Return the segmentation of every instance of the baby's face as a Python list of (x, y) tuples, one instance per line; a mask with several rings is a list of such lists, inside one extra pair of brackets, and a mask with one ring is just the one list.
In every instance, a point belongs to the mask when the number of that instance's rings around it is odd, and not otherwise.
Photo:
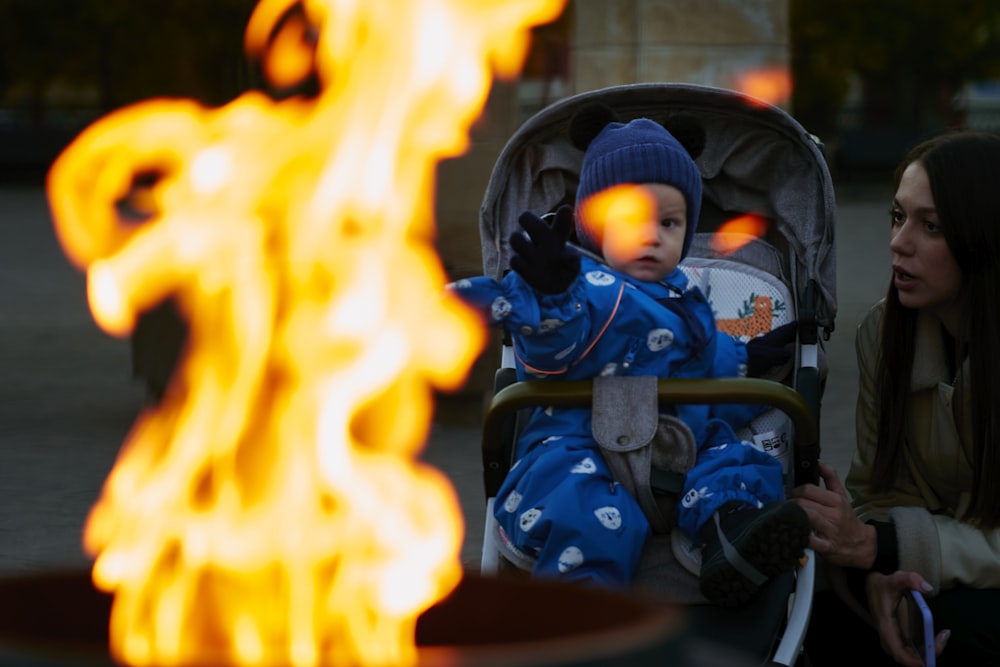
[(607, 220), (604, 227), (602, 253), (610, 267), (635, 279), (648, 282), (660, 281), (674, 271), (679, 264), (687, 229), (687, 207), (683, 194), (675, 187), (660, 183), (641, 184), (651, 196), (653, 214), (642, 221)]

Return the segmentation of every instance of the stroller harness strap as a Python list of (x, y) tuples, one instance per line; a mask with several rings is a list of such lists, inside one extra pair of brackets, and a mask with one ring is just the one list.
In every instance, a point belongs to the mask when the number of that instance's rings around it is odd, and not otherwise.
[(674, 507), (683, 485), (685, 473), (694, 466), (696, 454), (696, 443), (690, 428), (676, 417), (660, 414), (658, 402), (658, 379), (654, 376), (602, 376), (594, 379), (592, 406), (592, 432), (614, 477), (637, 501), (649, 520), (654, 533), (668, 533), (675, 524)]

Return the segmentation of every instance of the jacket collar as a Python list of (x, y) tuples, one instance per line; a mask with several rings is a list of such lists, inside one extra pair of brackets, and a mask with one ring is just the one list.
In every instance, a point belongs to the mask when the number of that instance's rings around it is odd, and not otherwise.
[(615, 276), (630, 286), (638, 289), (647, 295), (655, 299), (674, 298), (681, 296), (688, 289), (688, 280), (683, 270), (677, 268), (663, 280), (656, 282), (639, 281), (613, 269), (603, 262), (603, 259), (589, 251), (583, 251), (582, 264), (584, 272), (596, 269), (603, 271)]
[(946, 342), (941, 330), (941, 325), (938, 319), (923, 312), (918, 313), (915, 341), (914, 360), (911, 373), (910, 390), (914, 391), (936, 387), (939, 383), (953, 384), (954, 379), (949, 372), (945, 348)]

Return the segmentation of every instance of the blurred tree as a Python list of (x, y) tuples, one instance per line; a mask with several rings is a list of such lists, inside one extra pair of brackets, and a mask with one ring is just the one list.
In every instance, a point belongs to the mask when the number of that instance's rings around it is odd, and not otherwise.
[(848, 94), (851, 75), (857, 75), (861, 91), (860, 124), (869, 127), (917, 128), (931, 131), (962, 123), (962, 118), (954, 113), (953, 97), (970, 81), (1000, 77), (1000, 2), (988, 0), (789, 0), (794, 88), (793, 107), (797, 118), (816, 132), (831, 133), (838, 128), (838, 114)]
[(256, 1), (247, 0), (0, 0), (0, 71), (4, 72), (7, 87), (0, 94), (31, 106), (36, 121), (43, 121), (55, 87), (71, 97), (73, 91), (94, 91), (101, 112), (129, 103), (155, 96), (185, 96), (211, 104), (226, 102), (247, 86), (247, 68), (242, 45), (243, 31)]

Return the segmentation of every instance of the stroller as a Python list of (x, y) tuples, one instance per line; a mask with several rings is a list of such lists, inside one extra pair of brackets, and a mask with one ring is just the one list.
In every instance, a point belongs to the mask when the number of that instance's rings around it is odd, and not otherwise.
[[(737, 435), (781, 459), (787, 488), (817, 480), (820, 407), (825, 375), (824, 342), (833, 330), (836, 311), (834, 234), (835, 204), (832, 183), (820, 143), (783, 110), (730, 90), (687, 84), (654, 83), (622, 85), (578, 94), (543, 109), (522, 125), (509, 140), (495, 164), (479, 214), (484, 273), (500, 281), (510, 262), (509, 236), (517, 230), (520, 212), (547, 213), (574, 201), (582, 152), (570, 144), (567, 128), (576, 110), (592, 101), (612, 106), (624, 123), (639, 115), (659, 120), (679, 110), (697, 115), (706, 129), (706, 146), (697, 161), (705, 181), (702, 210), (691, 251), (681, 265), (691, 284), (699, 286), (713, 307), (719, 329), (745, 341), (788, 322), (798, 321), (794, 364), (778, 378), (662, 379), (652, 385), (660, 404), (703, 403), (765, 404), (772, 407)], [(678, 531), (654, 535), (647, 544), (634, 587), (640, 592), (661, 593), (687, 606), (692, 631), (709, 641), (727, 645), (770, 664), (793, 665), (800, 654), (811, 608), (816, 559), (809, 549), (798, 570), (765, 583), (750, 605), (734, 610), (707, 605), (697, 592), (698, 551)], [(592, 406), (597, 382), (516, 381), (513, 346), (504, 339), (492, 398), (484, 418), (482, 450), (486, 505), (481, 571), (486, 574), (517, 565), (516, 555), (507, 556), (492, 513), (497, 493), (511, 465), (519, 418), (536, 406)], [(671, 488), (671, 479), (655, 470), (650, 479)], [(759, 227), (754, 233), (731, 225), (741, 219)]]

